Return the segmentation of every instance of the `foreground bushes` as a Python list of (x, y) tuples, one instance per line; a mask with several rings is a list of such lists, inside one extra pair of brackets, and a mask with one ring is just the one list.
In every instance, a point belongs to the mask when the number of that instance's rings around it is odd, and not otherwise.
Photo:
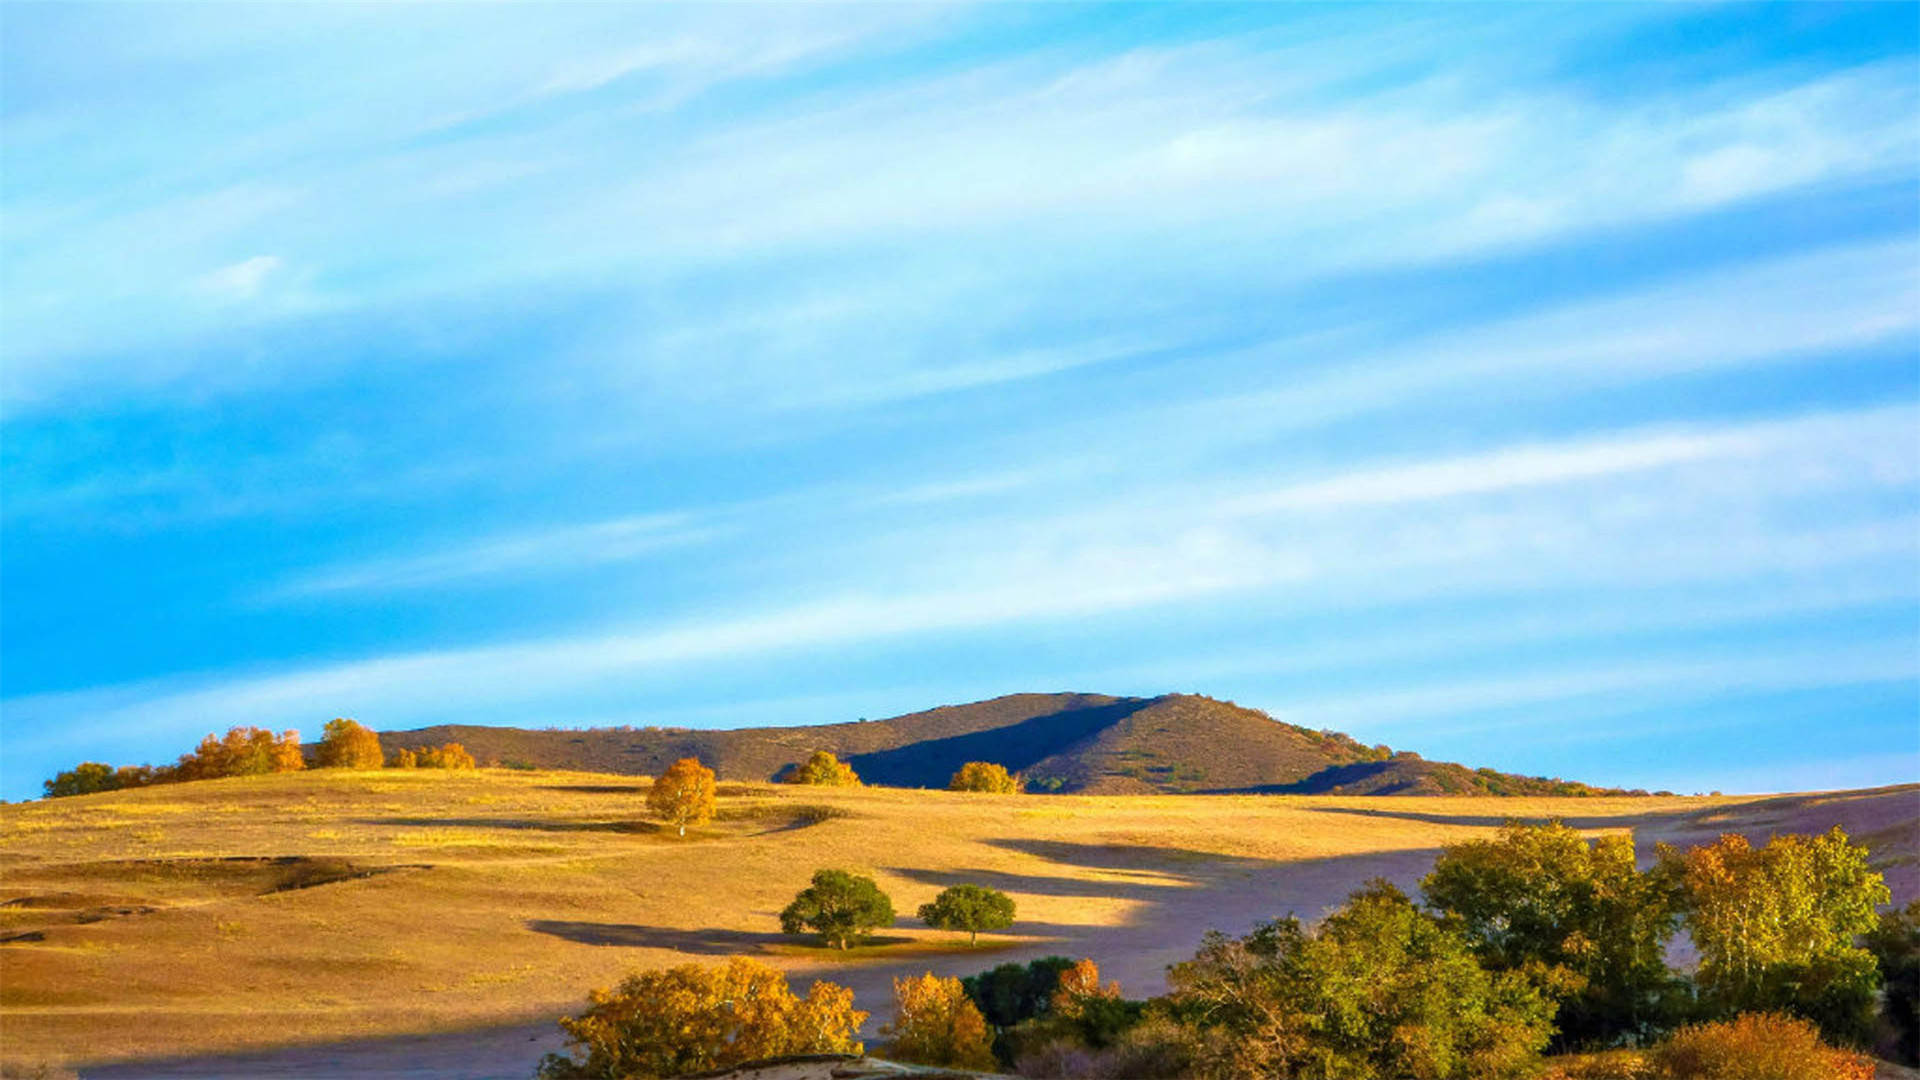
[(997, 1067), (986, 1022), (957, 978), (944, 978), (927, 973), (917, 978), (894, 979), (895, 1018), (881, 1030), (889, 1039), (886, 1050), (888, 1056), (905, 1062), (953, 1068), (991, 1070)]
[(1743, 1014), (1731, 1020), (1683, 1028), (1649, 1054), (1656, 1077), (1678, 1080), (1872, 1080), (1876, 1068), (1862, 1055), (1834, 1049), (1823, 1043), (1818, 1028), (1806, 1020), (1778, 1014)]
[(718, 965), (690, 964), (628, 976), (615, 990), (593, 990), (587, 1012), (559, 1021), (569, 1038), (569, 1054), (548, 1054), (538, 1073), (548, 1080), (627, 1080), (640, 1077), (674, 1077), (787, 1054), (863, 1052), (863, 1045), (853, 1037), (869, 1014), (854, 1009), (851, 990), (830, 982), (816, 981), (804, 999), (795, 996), (784, 974), (757, 961), (736, 957)]

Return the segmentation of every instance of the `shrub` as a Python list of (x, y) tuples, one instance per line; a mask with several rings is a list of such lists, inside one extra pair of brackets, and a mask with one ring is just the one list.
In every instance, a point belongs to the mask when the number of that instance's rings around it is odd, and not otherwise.
[(1855, 938), (1879, 926), (1876, 907), (1890, 898), (1882, 876), (1868, 867), (1868, 851), (1850, 843), (1844, 831), (1837, 827), (1823, 836), (1781, 835), (1756, 849), (1740, 834), (1723, 835), (1716, 843), (1680, 853), (1663, 845), (1661, 859), (1685, 889), (1685, 924), (1701, 956), (1697, 978), (1709, 1006), (1726, 1016), (1739, 1012), (1786, 1011), (1813, 1021), (1831, 1041), (1860, 1045), (1872, 1037), (1879, 973), (1872, 955), (1854, 944)]
[(1536, 827), (1510, 821), (1497, 838), (1448, 845), (1420, 886), (1431, 908), (1460, 920), (1483, 963), (1493, 970), (1515, 971), (1538, 965), (1555, 969), (1560, 1006), (1557, 1020), (1562, 1045), (1609, 1044), (1626, 1037), (1641, 1042), (1673, 1025), (1684, 987), (1665, 965), (1664, 952), (1678, 920), (1680, 897), (1670, 869), (1644, 873), (1637, 870), (1631, 837), (1613, 835), (1591, 842), (1558, 822)]
[(999, 764), (975, 761), (966, 763), (950, 779), (949, 791), (961, 791), (1011, 794), (1020, 792), (1025, 788), (1022, 779)]
[(476, 768), (476, 760), (460, 743), (448, 743), (438, 747), (423, 747), (416, 753), (417, 768), (435, 768), (449, 770), (470, 770)]
[(1062, 973), (1074, 967), (1074, 961), (1067, 957), (1053, 956), (1035, 960), (1026, 965), (1008, 963), (961, 980), (963, 986), (989, 1023), (996, 1028), (1005, 1029), (1047, 1012), (1060, 983)]
[(1683, 1028), (1650, 1054), (1658, 1076), (1678, 1080), (1872, 1080), (1875, 1070), (1870, 1060), (1860, 1055), (1837, 1050), (1822, 1042), (1817, 1028), (1809, 1021), (1780, 1014), (1743, 1014), (1731, 1020)]
[(829, 786), (863, 786), (860, 778), (851, 766), (841, 761), (833, 753), (823, 750), (817, 750), (787, 778), (788, 783)]
[(816, 1053), (861, 1053), (865, 1047), (853, 1037), (868, 1015), (852, 1008), (852, 991), (830, 982), (815, 982), (804, 999), (794, 996), (785, 974), (753, 960), (736, 957), (718, 965), (690, 964), (628, 976), (614, 991), (594, 990), (586, 1013), (559, 1021), (569, 1038), (569, 1057), (550, 1053), (541, 1064), (539, 1076), (553, 1080), (623, 1080), (633, 1077), (668, 1077), (732, 1066), (777, 1055)]
[(356, 769), (376, 769), (382, 766), (384, 758), (378, 734), (353, 720), (345, 718), (337, 718), (324, 725), (323, 737), (316, 749), (317, 767)]
[(976, 885), (962, 884), (950, 887), (939, 894), (933, 902), (921, 906), (918, 911), (919, 919), (931, 928), (970, 933), (970, 943), (976, 943), (979, 931), (1006, 929), (1012, 925), (1016, 910), (1014, 900), (1000, 891)]
[(690, 756), (677, 761), (655, 780), (649, 792), (647, 802), (650, 811), (678, 829), (678, 835), (684, 836), (689, 825), (697, 825), (712, 819), (715, 808), (715, 773)]
[(124, 786), (114, 768), (108, 764), (95, 762), (82, 762), (73, 769), (57, 773), (53, 779), (43, 781), (44, 796), (48, 798), (73, 796), (117, 790)]
[(944, 978), (928, 973), (916, 978), (894, 978), (895, 1018), (881, 1030), (889, 1038), (886, 1054), (902, 1061), (953, 1068), (991, 1070), (996, 1066), (985, 1021), (957, 978)]
[(839, 870), (823, 869), (815, 872), (809, 885), (780, 914), (783, 933), (800, 934), (810, 930), (820, 935), (824, 944), (841, 949), (866, 937), (873, 928), (892, 924), (895, 912), (890, 899), (871, 878)]

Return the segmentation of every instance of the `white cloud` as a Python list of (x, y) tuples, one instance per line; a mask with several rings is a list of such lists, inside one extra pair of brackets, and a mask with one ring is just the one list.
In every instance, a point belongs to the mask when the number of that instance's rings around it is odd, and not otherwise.
[(257, 255), (221, 268), (202, 277), (200, 283), (204, 289), (230, 299), (250, 299), (258, 295), (269, 277), (284, 265), (281, 257), (270, 255)]

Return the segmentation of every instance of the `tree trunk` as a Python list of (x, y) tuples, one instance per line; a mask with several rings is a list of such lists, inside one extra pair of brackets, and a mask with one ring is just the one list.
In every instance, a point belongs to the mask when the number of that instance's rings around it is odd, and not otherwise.
[(680, 823), (678, 832), (679, 836), (684, 837), (686, 828), (685, 823)]
[(977, 930), (975, 930), (970, 932), (970, 945), (977, 945)]

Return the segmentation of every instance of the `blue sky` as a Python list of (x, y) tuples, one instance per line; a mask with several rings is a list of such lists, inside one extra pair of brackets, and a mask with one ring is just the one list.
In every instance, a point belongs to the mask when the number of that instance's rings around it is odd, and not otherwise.
[(1802, 789), (1920, 779), (1920, 18), (1914, 5), (1256, 6), (8, 5), (3, 9), (0, 120), (4, 120), (0, 795), (18, 799), (76, 760), (162, 761), (234, 723), (317, 730), (337, 714), (389, 729), (434, 723), (748, 725), (869, 718), (1015, 691), (1208, 692), (1299, 722), (1481, 766), (1680, 791)]

